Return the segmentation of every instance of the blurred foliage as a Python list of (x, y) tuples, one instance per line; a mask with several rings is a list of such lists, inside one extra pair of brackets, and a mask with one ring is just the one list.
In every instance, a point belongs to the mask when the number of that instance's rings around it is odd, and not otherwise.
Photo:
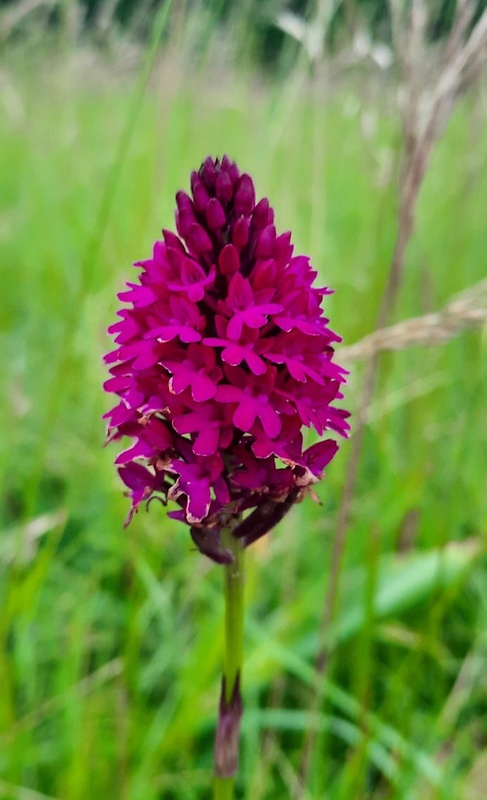
[[(49, 27), (57, 28), (75, 15), (80, 33), (103, 40), (108, 33), (112, 35), (116, 32), (134, 35), (139, 40), (145, 41), (150, 34), (155, 16), (164, 8), (173, 19), (167, 31), (168, 36), (187, 26), (192, 17), (205, 17), (207, 26), (213, 30), (220, 28), (222, 32), (243, 30), (252, 27), (253, 53), (255, 59), (263, 66), (271, 67), (281, 59), (288, 46), (288, 34), (282, 28), (280, 20), (281, 14), (292, 14), (299, 20), (311, 24), (322, 12), (320, 7), (325, 9), (326, 24), (322, 33), (328, 47), (332, 50), (339, 46), (359, 29), (368, 33), (374, 40), (390, 45), (391, 33), (389, 2), (382, 0), (332, 0), (324, 5), (316, 0), (271, 0), (263, 4), (260, 0), (216, 0), (209, 3), (203, 0), (88, 0), (43, 0), (32, 5), (32, 11), (45, 6)], [(444, 36), (450, 29), (458, 0), (429, 0), (429, 38), (433, 40)], [(0, 8), (6, 10), (24, 6), (29, 11), (29, 0), (0, 0)], [(476, 0), (477, 6), (474, 22), (487, 6), (487, 0)]]

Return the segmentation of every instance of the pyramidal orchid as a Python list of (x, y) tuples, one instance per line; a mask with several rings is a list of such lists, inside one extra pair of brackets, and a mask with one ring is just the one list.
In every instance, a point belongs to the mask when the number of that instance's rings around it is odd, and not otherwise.
[[(334, 361), (334, 345), (341, 340), (330, 328), (321, 305), (331, 289), (315, 286), (317, 274), (307, 257), (294, 254), (290, 233), (277, 234), (273, 211), (266, 197), (256, 202), (253, 180), (225, 156), (221, 160), (208, 158), (191, 177), (191, 194), (177, 192), (176, 233), (163, 229), (163, 239), (155, 243), (152, 257), (136, 264), (141, 274), (118, 296), (125, 306), (118, 312), (119, 320), (109, 328), (117, 347), (105, 357), (111, 376), (104, 388), (118, 396), (118, 404), (106, 414), (109, 440), (131, 437), (133, 443), (115, 459), (131, 500), (127, 524), (141, 505), (156, 497), (175, 506), (168, 515), (188, 525), (193, 542), (204, 555), (225, 566), (226, 643), (220, 712), (215, 747), (215, 797), (231, 797), (237, 767), (239, 723), (242, 711), (241, 686), (244, 548), (271, 530), (320, 478), (339, 447), (329, 433), (347, 436), (347, 412), (335, 406), (347, 373)], [(313, 428), (322, 440), (305, 449), (302, 429)]]

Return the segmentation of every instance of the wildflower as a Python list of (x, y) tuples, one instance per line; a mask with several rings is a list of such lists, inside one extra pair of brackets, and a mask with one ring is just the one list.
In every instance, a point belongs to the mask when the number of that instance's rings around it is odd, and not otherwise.
[(253, 181), (225, 156), (221, 161), (208, 158), (191, 177), (191, 196), (177, 192), (176, 234), (164, 229), (162, 241), (155, 242), (152, 258), (135, 264), (142, 269), (139, 279), (118, 296), (126, 304), (118, 313), (120, 320), (109, 328), (117, 348), (106, 356), (111, 375), (104, 388), (118, 396), (119, 402), (107, 415), (110, 440), (130, 436), (136, 442), (116, 458), (132, 503), (127, 523), (140, 505), (155, 496), (180, 506), (169, 515), (190, 525), (192, 537), (201, 551), (219, 563), (228, 563), (232, 556), (220, 541), (220, 530), (230, 525), (246, 546), (269, 530), (320, 478), (338, 448), (332, 437), (304, 450), (302, 429), (310, 426), (322, 437), (328, 430), (346, 437), (348, 413), (333, 404), (341, 398), (345, 372), (334, 360), (334, 345), (340, 340), (323, 316), (322, 301), (331, 290), (314, 286), (317, 275), (306, 256), (294, 256), (290, 233), (276, 234), (274, 214), (266, 197), (256, 203)]

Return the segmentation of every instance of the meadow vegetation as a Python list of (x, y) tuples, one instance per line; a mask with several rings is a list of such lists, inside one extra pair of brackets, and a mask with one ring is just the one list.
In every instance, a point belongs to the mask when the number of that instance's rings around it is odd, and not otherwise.
[[(279, 230), (292, 229), (297, 251), (310, 254), (323, 282), (337, 290), (326, 307), (348, 346), (373, 330), (389, 267), (397, 229), (397, 177), (402, 147), (393, 73), (325, 70), (312, 76), (301, 61), (278, 77), (253, 71), (251, 63), (223, 70), (208, 57), (196, 68), (170, 47), (151, 60), (128, 47), (103, 56), (88, 47), (32, 49), (17, 41), (3, 54), (0, 72), (1, 439), (0, 638), (0, 797), (10, 800), (193, 800), (208, 796), (222, 644), (221, 571), (194, 550), (188, 532), (155, 503), (123, 531), (128, 504), (112, 462), (116, 452), (104, 443), (103, 353), (110, 348), (105, 329), (114, 319), (117, 291), (135, 275), (131, 263), (148, 255), (161, 227), (172, 227), (175, 195), (206, 156), (228, 154), (255, 178), (258, 192), (271, 198)], [(272, 534), (248, 552), (245, 701), (239, 797), (247, 799), (481, 800), (487, 788), (486, 669), (487, 647), (485, 337), (480, 330), (461, 332), (442, 346), (417, 346), (383, 356), (368, 416), (334, 608), (326, 631), (321, 627), (337, 513), (351, 444), (344, 443), (318, 492), (322, 504), (301, 503)], [(431, 162), (419, 200), (416, 228), (409, 244), (394, 322), (439, 309), (454, 294), (485, 278), (487, 185), (484, 86), (481, 82), (458, 104)], [(345, 400), (356, 416), (363, 369), (360, 361), (353, 361)], [(304, 742), (314, 732), (305, 788), (298, 788)], [(326, 673), (316, 669), (316, 657), (325, 642), (329, 656)]]

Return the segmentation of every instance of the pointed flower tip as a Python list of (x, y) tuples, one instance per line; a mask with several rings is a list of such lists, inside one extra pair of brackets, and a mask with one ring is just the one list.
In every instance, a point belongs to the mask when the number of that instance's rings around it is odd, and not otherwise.
[[(228, 563), (229, 553), (222, 547), (218, 531), (231, 520), (241, 520), (236, 532), (247, 544), (273, 527), (312, 484), (320, 479), (339, 446), (330, 438), (303, 451), (302, 428), (313, 427), (321, 437), (327, 432), (348, 436), (347, 412), (336, 406), (347, 372), (335, 362), (334, 348), (339, 338), (329, 327), (321, 305), (330, 291), (315, 286), (316, 273), (305, 256), (294, 256), (290, 233), (279, 234), (274, 223), (274, 213), (267, 198), (256, 199), (254, 181), (227, 156), (215, 159), (208, 157), (198, 171), (191, 173), (191, 193), (177, 192), (176, 233), (164, 227), (161, 240), (155, 243), (152, 258), (136, 262), (141, 271), (138, 282), (129, 282), (119, 297), (124, 304), (110, 329), (117, 346), (105, 359), (111, 373), (104, 389), (116, 395), (118, 404), (109, 413), (109, 440), (130, 436), (134, 443), (115, 459), (132, 501), (128, 522), (140, 505), (155, 496), (177, 504), (169, 515), (186, 523), (199, 550), (218, 563)], [(251, 513), (242, 523), (242, 514)]]

